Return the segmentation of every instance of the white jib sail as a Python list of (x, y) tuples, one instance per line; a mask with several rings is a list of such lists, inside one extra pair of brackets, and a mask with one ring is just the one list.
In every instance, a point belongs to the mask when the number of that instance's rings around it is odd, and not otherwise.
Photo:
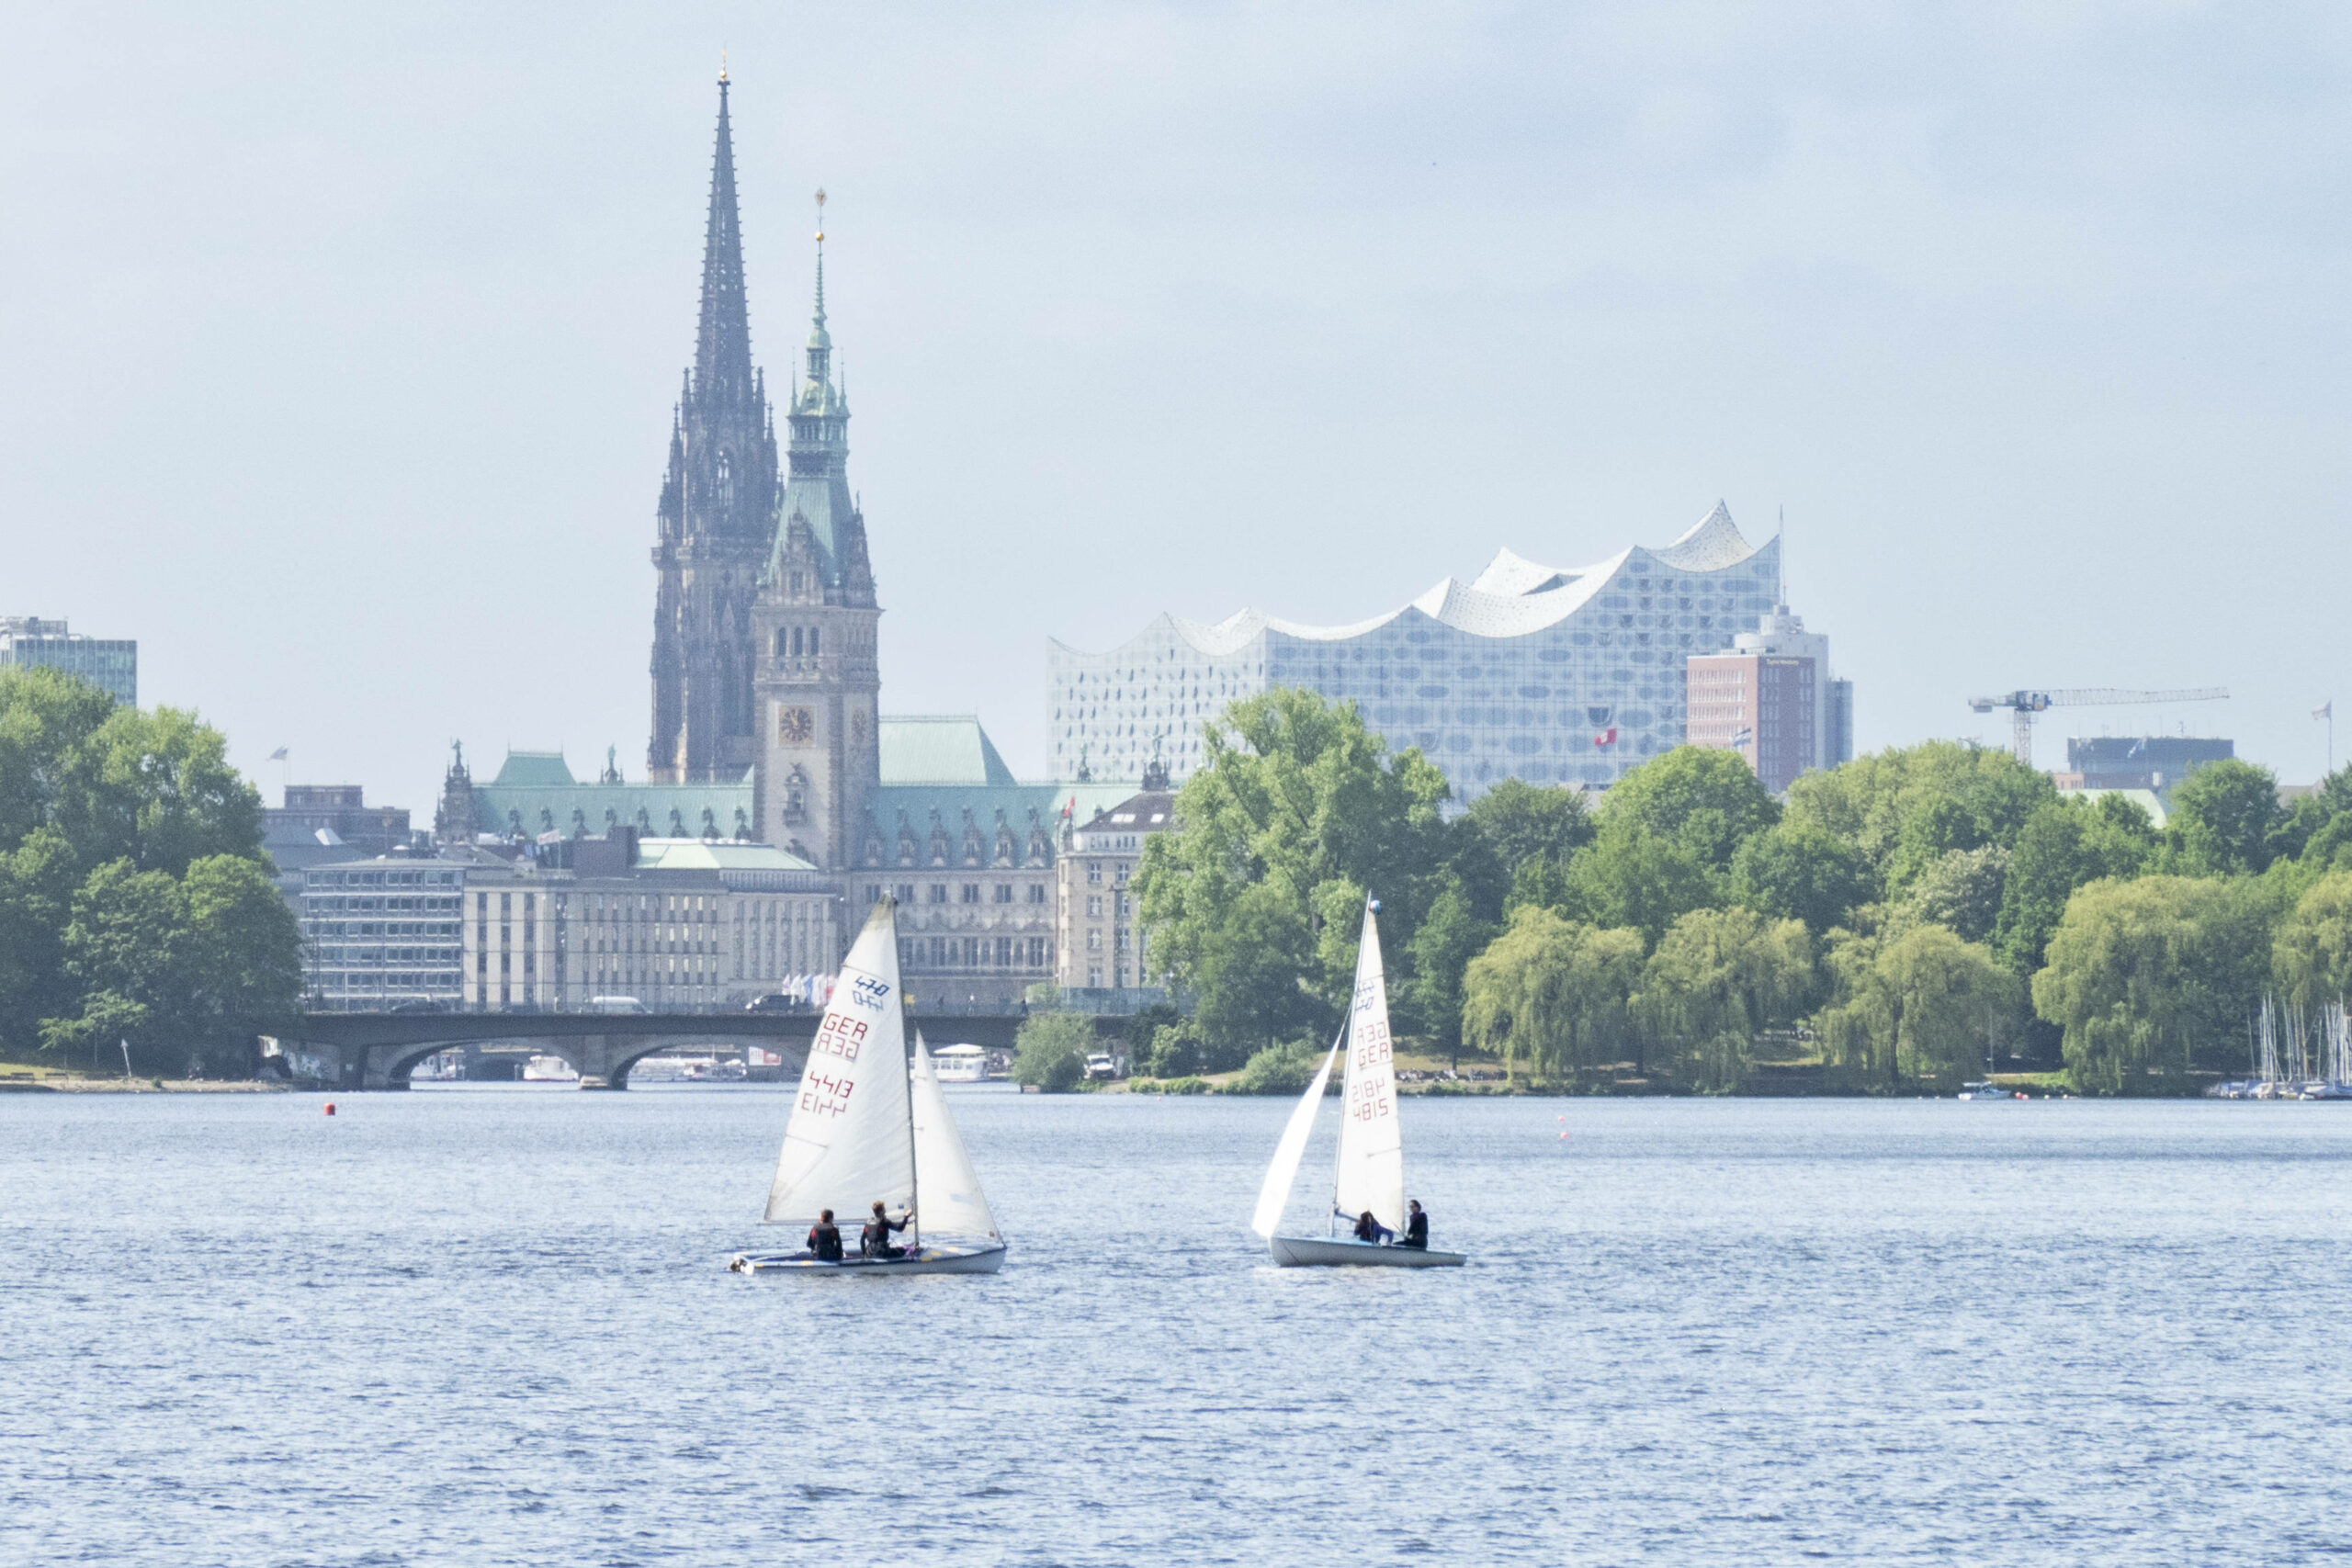
[(1334, 1193), (1334, 1209), (1349, 1218), (1369, 1210), (1381, 1224), (1400, 1232), (1404, 1224), (1405, 1196), (1400, 1128), (1384, 973), (1374, 906), (1366, 904), (1347, 1039), (1347, 1060)]
[(1340, 1045), (1335, 1043), (1288, 1120), (1264, 1179), (1252, 1220), (1252, 1228), (1259, 1236), (1271, 1238), (1275, 1233), (1288, 1204), (1295, 1180)]
[(766, 1224), (813, 1224), (827, 1207), (844, 1226), (860, 1224), (877, 1198), (894, 1213), (915, 1197), (915, 1171), (902, 997), (899, 986), (894, 900), (878, 902), (840, 971), (830, 1004), (812, 1042), (765, 1209)]
[(924, 1235), (981, 1236), (1002, 1239), (951, 1113), (922, 1034), (917, 1031), (911, 1076), (912, 1092), (913, 1147), (919, 1193), (918, 1221)]

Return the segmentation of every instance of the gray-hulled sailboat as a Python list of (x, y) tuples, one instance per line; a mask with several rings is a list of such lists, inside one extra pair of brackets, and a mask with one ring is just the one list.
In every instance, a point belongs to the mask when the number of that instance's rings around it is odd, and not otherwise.
[(1464, 1254), (1331, 1235), (1320, 1238), (1277, 1235), (1335, 1058), (1343, 1047), (1347, 1053), (1340, 1127), (1330, 1208), (1333, 1217), (1353, 1220), (1367, 1210), (1387, 1232), (1402, 1232), (1406, 1223), (1401, 1131), (1374, 900), (1366, 904), (1349, 1021), (1289, 1119), (1264, 1179), (1251, 1226), (1268, 1243), (1272, 1258), (1281, 1266), (1364, 1266), (1419, 1268), (1463, 1265)]
[(778, 1271), (879, 1275), (996, 1272), (1007, 1251), (919, 1033), (909, 1060), (895, 925), (895, 899), (879, 901), (842, 967), (828, 1009), (812, 1042), (763, 1214), (765, 1224), (808, 1227), (829, 1208), (853, 1224), (877, 1201), (908, 1217), (904, 1256), (820, 1258), (812, 1251), (736, 1254), (729, 1269), (752, 1274)]

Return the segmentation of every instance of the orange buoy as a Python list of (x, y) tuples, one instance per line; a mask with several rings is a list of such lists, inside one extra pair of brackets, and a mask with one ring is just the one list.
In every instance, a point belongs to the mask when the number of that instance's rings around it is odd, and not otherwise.
[(323, 1114), (330, 1117), (336, 1115), (336, 1107), (334, 1102), (329, 1101), (323, 1105)]

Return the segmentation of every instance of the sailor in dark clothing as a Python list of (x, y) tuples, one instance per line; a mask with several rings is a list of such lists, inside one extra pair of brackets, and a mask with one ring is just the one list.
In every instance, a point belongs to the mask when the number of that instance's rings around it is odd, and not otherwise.
[(841, 1234), (834, 1221), (833, 1212), (829, 1208), (822, 1211), (819, 1221), (808, 1235), (808, 1249), (819, 1261), (841, 1261), (843, 1256), (843, 1246)]
[(1378, 1222), (1372, 1211), (1366, 1210), (1362, 1213), (1355, 1223), (1353, 1233), (1355, 1238), (1362, 1241), (1384, 1244), (1393, 1239), (1395, 1233)]
[(1398, 1246), (1427, 1249), (1429, 1223), (1427, 1215), (1417, 1200), (1408, 1201), (1408, 1211), (1406, 1222), (1406, 1232)]
[(911, 1209), (905, 1211), (896, 1222), (888, 1217), (883, 1201), (876, 1200), (872, 1207), (872, 1217), (863, 1229), (861, 1238), (861, 1253), (867, 1258), (898, 1258), (905, 1256), (907, 1249), (891, 1244), (888, 1238), (892, 1231), (905, 1231), (911, 1219)]

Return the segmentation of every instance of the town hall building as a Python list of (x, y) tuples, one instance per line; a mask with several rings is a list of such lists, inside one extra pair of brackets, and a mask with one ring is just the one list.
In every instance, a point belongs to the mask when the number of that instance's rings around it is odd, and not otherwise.
[[(560, 754), (511, 751), (492, 779), (477, 784), (461, 753), (453, 755), (435, 826), (443, 844), (529, 846), (517, 875), (556, 885), (577, 857), (561, 846), (582, 840), (763, 844), (776, 852), (762, 862), (762, 898), (823, 892), (836, 916), (795, 927), (824, 931), (832, 950), (808, 961), (830, 972), (875, 899), (898, 897), (905, 986), (918, 1007), (1015, 1010), (1031, 985), (1056, 977), (1055, 864), (1066, 819), (1084, 823), (1137, 791), (1134, 779), (1058, 784), (1018, 781), (972, 716), (886, 716), (880, 708), (880, 604), (863, 511), (848, 479), (850, 407), (836, 367), (826, 310), (821, 228), (817, 236), (813, 317), (793, 387), (775, 399), (752, 356), (727, 78), (721, 73), (695, 355), (675, 407), (657, 504), (650, 736), (645, 783), (627, 783), (610, 756), (594, 782), (578, 779)], [(693, 970), (710, 1006), (741, 1002), (773, 983), (775, 964), (746, 968), (728, 955), (747, 946), (706, 937)], [(715, 863), (695, 897), (719, 897), (733, 872)], [(643, 874), (662, 874), (649, 851)]]

